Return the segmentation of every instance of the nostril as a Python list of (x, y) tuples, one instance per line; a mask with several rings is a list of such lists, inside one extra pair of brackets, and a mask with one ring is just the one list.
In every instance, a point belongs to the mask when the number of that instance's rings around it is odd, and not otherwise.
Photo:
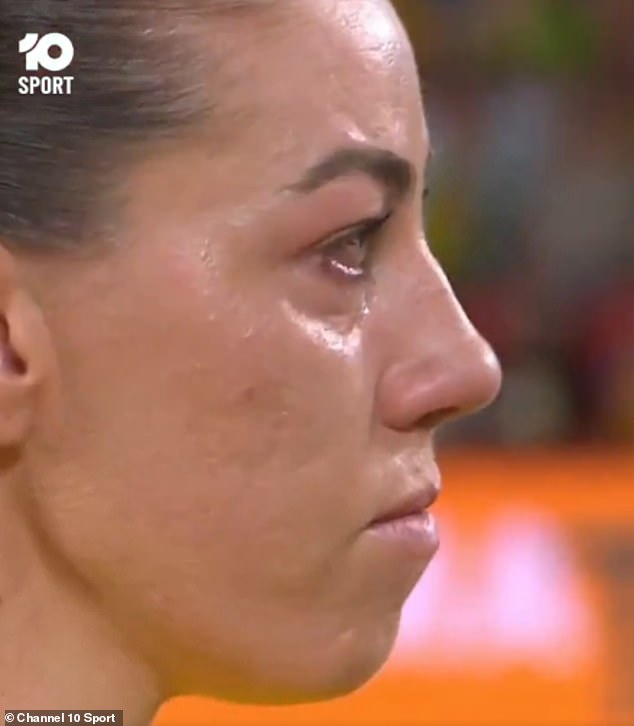
[(430, 412), (419, 419), (419, 427), (426, 429), (431, 429), (436, 427), (450, 419), (461, 415), (460, 408), (456, 406), (444, 407)]

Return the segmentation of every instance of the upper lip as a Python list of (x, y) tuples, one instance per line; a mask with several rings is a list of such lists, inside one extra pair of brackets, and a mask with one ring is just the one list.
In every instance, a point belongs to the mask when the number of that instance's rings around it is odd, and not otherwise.
[(392, 504), (387, 506), (385, 510), (371, 521), (371, 525), (384, 523), (412, 515), (421, 514), (434, 504), (440, 493), (440, 483), (431, 483), (424, 488), (403, 496)]

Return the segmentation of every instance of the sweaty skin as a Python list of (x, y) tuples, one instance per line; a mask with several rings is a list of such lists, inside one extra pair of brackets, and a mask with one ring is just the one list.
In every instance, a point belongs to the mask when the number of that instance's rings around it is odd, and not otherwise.
[[(99, 258), (77, 259), (61, 254), (29, 259), (0, 249), (0, 301), (6, 325), (0, 381), (0, 544), (0, 705), (10, 708), (125, 708), (128, 723), (147, 720), (161, 700), (173, 694), (200, 693), (245, 701), (286, 702), (321, 699), (353, 691), (382, 667), (394, 643), (403, 602), (429, 562), (393, 556), (364, 528), (394, 500), (437, 476), (431, 435), (438, 424), (488, 404), (500, 388), (500, 370), (494, 355), (466, 318), (424, 239), (422, 203), (429, 142), (412, 50), (394, 11), (386, 0), (298, 0), (272, 4), (264, 26), (237, 19), (223, 21), (222, 30), (201, 23), (195, 53), (222, 33), (232, 50), (225, 77), (240, 117), (224, 130), (211, 122), (150, 155), (126, 178), (117, 245)], [(335, 151), (349, 149), (401, 159), (396, 184), (364, 169), (348, 169), (319, 184), (307, 173)], [(332, 238), (369, 220), (377, 221), (372, 232), (334, 245)]]

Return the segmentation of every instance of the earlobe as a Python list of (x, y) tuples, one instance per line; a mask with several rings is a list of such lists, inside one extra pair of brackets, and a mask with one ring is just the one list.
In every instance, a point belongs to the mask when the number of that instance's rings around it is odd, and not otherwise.
[(28, 437), (37, 417), (43, 413), (42, 406), (46, 396), (46, 384), (54, 370), (52, 350), (47, 330), (37, 305), (30, 295), (22, 289), (17, 279), (14, 262), (10, 254), (0, 247), (0, 448), (20, 446)]

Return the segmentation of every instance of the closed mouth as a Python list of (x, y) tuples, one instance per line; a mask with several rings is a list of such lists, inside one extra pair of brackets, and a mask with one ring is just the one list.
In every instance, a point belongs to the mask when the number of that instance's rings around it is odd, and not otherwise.
[(370, 526), (374, 526), (382, 524), (412, 516), (421, 515), (434, 504), (439, 495), (439, 486), (430, 486), (423, 491), (419, 491), (414, 494), (402, 499), (394, 505), (390, 507), (376, 518), (370, 522)]

